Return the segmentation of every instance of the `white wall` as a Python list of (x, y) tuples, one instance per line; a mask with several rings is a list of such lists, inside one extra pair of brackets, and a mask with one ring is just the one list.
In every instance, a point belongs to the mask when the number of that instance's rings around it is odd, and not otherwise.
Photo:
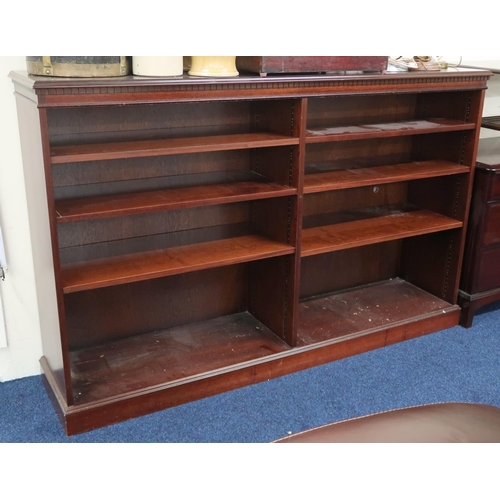
[[(0, 163), (0, 226), (2, 227), (9, 268), (5, 282), (0, 282), (0, 292), (4, 308), (8, 344), (7, 348), (0, 348), (0, 382), (37, 374), (40, 374), (39, 359), (42, 354), (39, 316), (38, 316), (35, 284), (22, 164), (13, 85), (7, 74), (12, 70), (25, 70), (25, 56), (0, 56), (0, 132), (2, 156)], [(500, 115), (500, 73), (490, 81), (485, 108), (485, 116)], [(500, 56), (481, 58), (464, 58), (462, 63), (483, 65), (483, 61), (488, 61), (488, 67), (500, 68)], [(460, 57), (445, 57), (451, 62), (458, 62)]]
[(37, 374), (40, 374), (39, 359), (42, 353), (40, 328), (37, 305), (26, 201), (16, 109), (12, 83), (7, 74), (12, 70), (25, 69), (25, 56), (0, 56), (0, 135), (2, 156), (0, 162), (0, 224), (3, 233), (7, 261), (9, 266), (4, 283), (0, 280), (0, 293), (2, 297), (6, 327), (8, 346), (0, 349), (0, 382)]

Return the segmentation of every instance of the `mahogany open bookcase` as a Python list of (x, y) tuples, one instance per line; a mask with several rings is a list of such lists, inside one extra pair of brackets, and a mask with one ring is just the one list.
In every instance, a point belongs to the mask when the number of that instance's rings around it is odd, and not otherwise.
[(459, 321), (458, 285), (485, 89), (490, 73), (485, 70), (450, 70), (437, 73), (279, 75), (210, 79), (185, 76), (171, 79), (128, 77), (99, 79), (35, 78), (21, 72), (11, 72), (16, 91), (43, 345), (43, 379), (68, 436), (457, 325)]

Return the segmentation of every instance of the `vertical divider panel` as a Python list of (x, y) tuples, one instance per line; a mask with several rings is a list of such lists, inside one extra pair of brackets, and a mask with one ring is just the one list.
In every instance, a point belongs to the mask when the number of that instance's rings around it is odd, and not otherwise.
[[(297, 195), (277, 200), (268, 200), (254, 203), (254, 221), (259, 230), (271, 237), (294, 246), (295, 251), (292, 255), (253, 263), (251, 267), (249, 301), (251, 312), (293, 348), (297, 343), (297, 322), (300, 279), (300, 248), (302, 221), (306, 117), (307, 111), (307, 99), (297, 99), (273, 104), (281, 109), (268, 116), (272, 116), (272, 130), (300, 138), (300, 145), (282, 149), (288, 152), (288, 184), (297, 189)], [(262, 106), (268, 103), (262, 102)]]

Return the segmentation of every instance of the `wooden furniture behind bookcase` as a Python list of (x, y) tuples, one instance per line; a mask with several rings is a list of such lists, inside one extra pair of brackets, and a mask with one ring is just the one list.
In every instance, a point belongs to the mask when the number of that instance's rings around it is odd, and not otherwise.
[[(482, 307), (493, 302), (500, 301), (500, 137), (480, 138), (478, 151), (470, 213), (470, 222), (468, 226), (463, 268), (459, 292), (458, 302), (462, 309), (460, 324), (467, 328), (471, 327), (476, 311)], [(500, 123), (499, 118), (495, 116), (498, 127)], [(488, 123), (493, 119), (489, 118)]]
[(457, 297), (466, 223), (484, 93), (490, 73), (486, 71), (457, 70), (435, 74), (270, 76), (243, 76), (221, 80), (183, 77), (171, 80), (130, 77), (95, 80), (35, 78), (12, 72), (16, 90), (43, 336), (43, 378), (68, 436), (457, 325), (460, 313)]

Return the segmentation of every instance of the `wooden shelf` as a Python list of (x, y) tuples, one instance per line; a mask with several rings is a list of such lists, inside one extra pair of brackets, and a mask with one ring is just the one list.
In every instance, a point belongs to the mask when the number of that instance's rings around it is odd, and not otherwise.
[(152, 333), (134, 336), (121, 340), (74, 351), (70, 354), (71, 360), (75, 403), (79, 405), (98, 401), (118, 395), (122, 395), (161, 384), (174, 384), (201, 376), (205, 377), (230, 370), (231, 366), (236, 366), (275, 354), (289, 351), (290, 347), (250, 314), (245, 312), (211, 320)]
[[(77, 405), (91, 404), (118, 396), (125, 396), (146, 388), (182, 384), (241, 368), (248, 362), (289, 356), (292, 349), (249, 313), (245, 312), (203, 322), (131, 337), (116, 341), (76, 350), (70, 353), (75, 401)], [(393, 279), (305, 301), (299, 304), (298, 344), (294, 352), (306, 352), (330, 343), (335, 343), (415, 322), (415, 310), (420, 318), (430, 318), (447, 313), (456, 313), (458, 308), (400, 279)]]
[[(135, 391), (162, 385), (176, 385), (241, 368), (248, 362), (289, 356), (292, 349), (249, 313), (245, 312), (157, 332), (139, 335), (116, 341), (76, 350), (70, 353), (75, 401), (77, 405), (91, 404), (118, 396), (131, 395)], [(450, 312), (456, 312), (458, 308), (400, 279), (393, 279), (302, 302), (299, 307), (298, 344), (294, 351), (299, 352), (321, 347), (324, 343), (337, 343), (342, 340), (372, 334), (376, 331), (415, 321), (415, 310), (423, 318)]]
[(127, 158), (159, 156), (192, 153), (269, 147), (293, 145), (299, 144), (299, 138), (292, 137), (269, 133), (251, 133), (242, 134), (215, 136), (178, 138), (152, 140), (130, 141), (96, 144), (51, 147), (51, 164), (82, 162), (88, 161), (120, 159)]
[(91, 197), (56, 202), (56, 219), (58, 223), (62, 223), (121, 216), (165, 210), (230, 203), (293, 195), (297, 193), (297, 189), (267, 181), (264, 177), (255, 175), (252, 180), (219, 184), (125, 194)]
[(304, 184), (304, 193), (311, 193), (378, 184), (382, 184), (426, 178), (465, 173), (470, 171), (469, 167), (446, 161), (424, 161), (367, 168), (341, 168), (329, 169), (329, 164), (321, 165), (325, 172), (306, 174)]
[(453, 311), (456, 312), (458, 308), (415, 286), (401, 279), (396, 278), (319, 297), (304, 301), (299, 305), (298, 348), (323, 342), (337, 342), (342, 339), (369, 334), (382, 329), (415, 321), (416, 313), (420, 319)]
[(369, 217), (359, 220), (304, 229), (302, 233), (302, 257), (389, 241), (462, 227), (462, 222), (425, 210), (406, 211), (374, 217)]
[(477, 124), (455, 120), (439, 119), (431, 120), (420, 120), (378, 124), (345, 126), (323, 128), (311, 128), (306, 131), (306, 143), (332, 142), (339, 141), (347, 141), (377, 138), (393, 137), (434, 133), (449, 132), (475, 129)]
[(296, 250), (291, 246), (273, 241), (257, 235), (251, 235), (228, 239), (202, 243), (194, 245), (183, 246), (91, 261), (63, 266), (61, 273), (61, 280), (64, 293), (69, 293), (150, 279), (262, 259), (292, 254)]

